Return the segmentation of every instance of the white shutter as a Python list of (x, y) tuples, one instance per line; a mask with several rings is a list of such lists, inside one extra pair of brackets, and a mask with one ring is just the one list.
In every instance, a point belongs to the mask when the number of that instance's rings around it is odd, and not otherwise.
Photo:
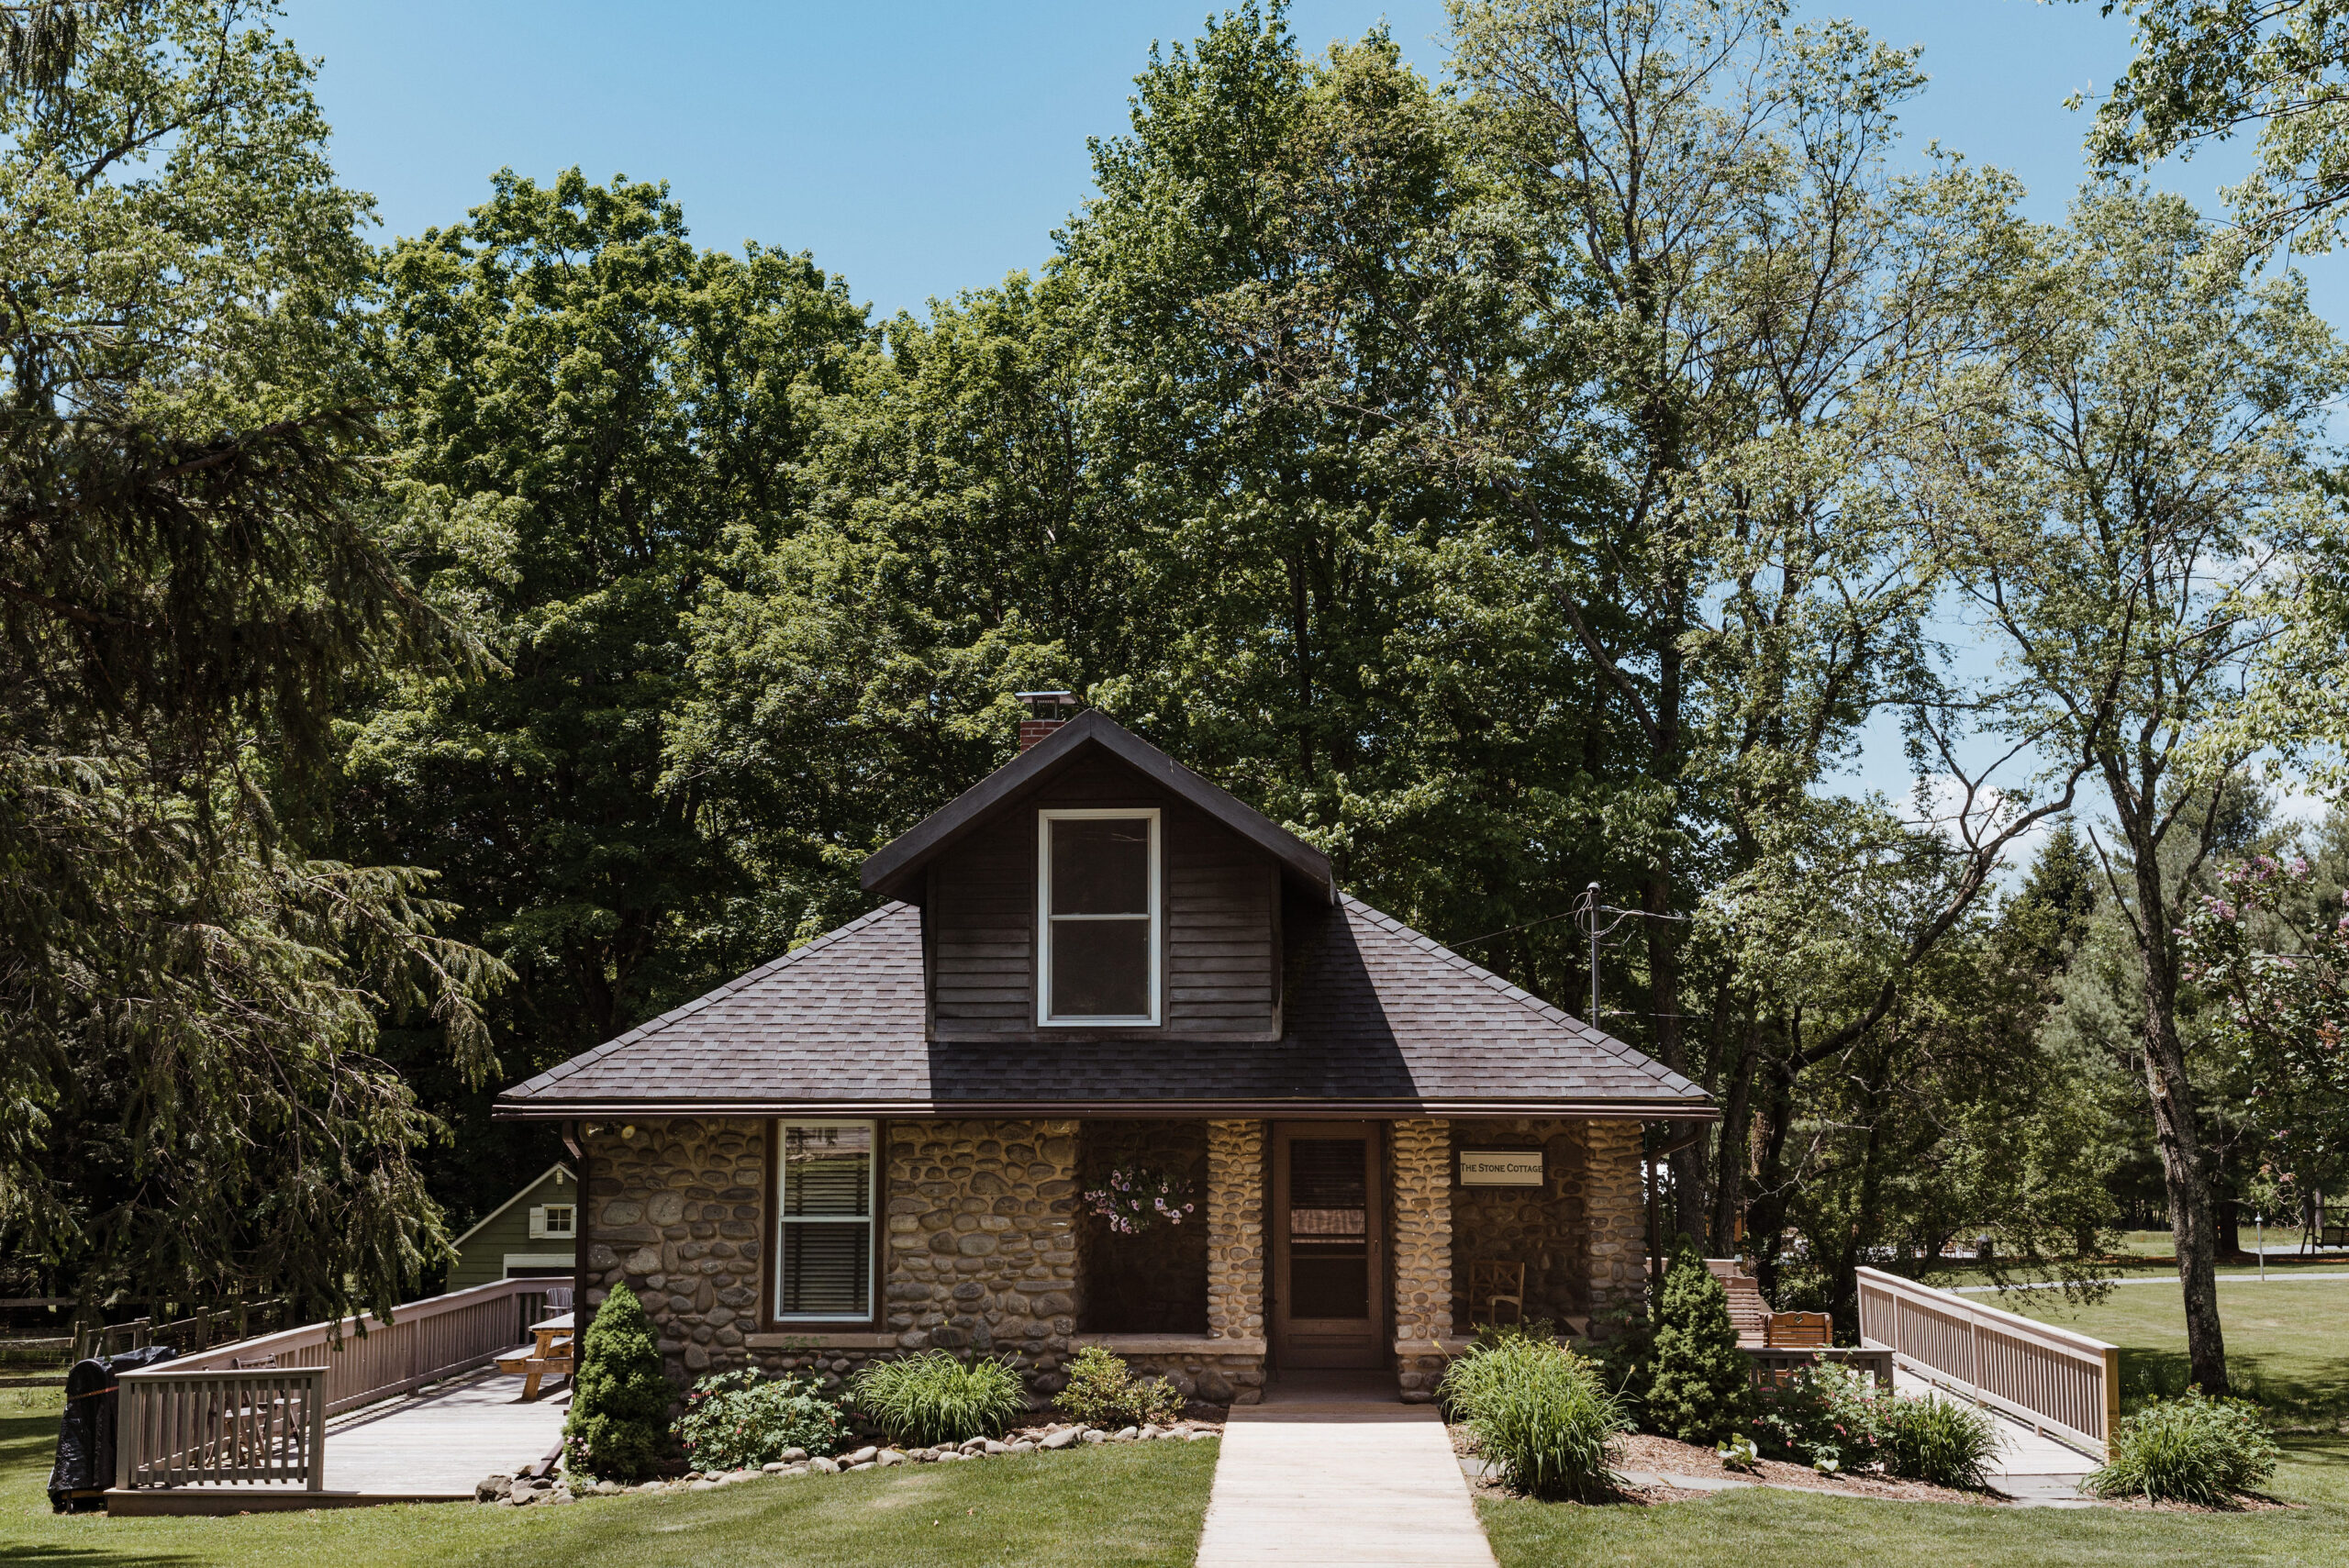
[(531, 1207), (529, 1212), (529, 1234), (531, 1239), (543, 1239), (547, 1236), (545, 1207)]

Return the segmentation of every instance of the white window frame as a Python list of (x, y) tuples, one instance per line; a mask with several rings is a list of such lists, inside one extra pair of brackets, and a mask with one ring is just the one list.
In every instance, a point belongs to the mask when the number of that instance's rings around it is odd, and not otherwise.
[[(789, 1118), (774, 1123), (774, 1214), (773, 1287), (771, 1322), (839, 1323), (873, 1321), (877, 1313), (876, 1286), (874, 1277), (878, 1247), (877, 1213), (882, 1148), (878, 1122), (860, 1119)], [(785, 1225), (843, 1224), (864, 1226), (868, 1238), (866, 1273), (867, 1310), (863, 1315), (831, 1313), (788, 1313), (782, 1310), (786, 1251), (782, 1240)], [(868, 1185), (866, 1213), (862, 1216), (787, 1216), (787, 1130), (794, 1128), (862, 1128), (868, 1132)]]
[[(576, 1238), (576, 1205), (570, 1203), (536, 1206), (529, 1210), (529, 1238), (535, 1240), (571, 1240)], [(561, 1209), (566, 1218), (566, 1223), (560, 1229), (554, 1227), (551, 1211)]]
[[(1036, 1018), (1039, 1028), (1157, 1027), (1163, 1012), (1162, 941), (1163, 926), (1161, 814), (1157, 807), (1048, 808), (1039, 812), (1039, 844), (1037, 922), (1038, 942)], [(1054, 917), (1052, 907), (1052, 831), (1056, 820), (1146, 820), (1148, 824), (1148, 1012), (1141, 1015), (1053, 1017), (1051, 1010)], [(1131, 919), (1131, 916), (1065, 916), (1062, 919)]]

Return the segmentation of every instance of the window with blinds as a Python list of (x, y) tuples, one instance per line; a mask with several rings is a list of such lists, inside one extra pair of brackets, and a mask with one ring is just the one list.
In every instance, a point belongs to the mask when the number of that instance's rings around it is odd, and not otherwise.
[(1040, 948), (1039, 1022), (1047, 1025), (1154, 1025), (1159, 1021), (1160, 869), (1158, 813), (1113, 809), (1044, 810), (1040, 817), (1039, 917)]
[(785, 1121), (780, 1126), (780, 1164), (777, 1185), (778, 1226), (774, 1317), (776, 1320), (866, 1320), (871, 1318), (875, 1174), (874, 1122)]

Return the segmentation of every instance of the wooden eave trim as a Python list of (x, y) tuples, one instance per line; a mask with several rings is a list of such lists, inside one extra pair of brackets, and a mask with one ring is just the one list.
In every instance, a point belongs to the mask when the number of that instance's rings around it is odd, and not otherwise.
[(1119, 1100), (894, 1101), (660, 1100), (615, 1098), (546, 1105), (497, 1105), (492, 1115), (498, 1120), (636, 1118), (804, 1118), (948, 1120), (1008, 1117), (1120, 1118), (1267, 1117), (1294, 1119), (1386, 1119), (1431, 1117), (1461, 1119), (1536, 1117), (1566, 1119), (1718, 1122), (1721, 1112), (1710, 1104), (1672, 1100), (1585, 1100), (1498, 1099), (1338, 1100), (1220, 1099)]
[(1275, 859), (1296, 876), (1335, 903), (1334, 870), (1326, 856), (1234, 796), (1098, 712), (1087, 710), (865, 859), (859, 879), (863, 890), (886, 897), (902, 897), (904, 880), (996, 812), (1042, 784), (1084, 747), (1096, 744), (1158, 786), (1196, 807)]

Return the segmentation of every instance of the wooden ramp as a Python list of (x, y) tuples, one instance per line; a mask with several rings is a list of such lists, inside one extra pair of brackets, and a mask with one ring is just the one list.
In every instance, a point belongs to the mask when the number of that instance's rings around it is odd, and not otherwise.
[(323, 1491), (294, 1485), (198, 1485), (109, 1490), (107, 1512), (119, 1515), (180, 1515), (292, 1510), (405, 1502), (472, 1500), (477, 1484), (489, 1473), (512, 1472), (547, 1454), (559, 1441), (571, 1395), (567, 1385), (526, 1404), (522, 1377), (486, 1370), (458, 1376), (408, 1395), (348, 1412), (328, 1422), (324, 1448)]

